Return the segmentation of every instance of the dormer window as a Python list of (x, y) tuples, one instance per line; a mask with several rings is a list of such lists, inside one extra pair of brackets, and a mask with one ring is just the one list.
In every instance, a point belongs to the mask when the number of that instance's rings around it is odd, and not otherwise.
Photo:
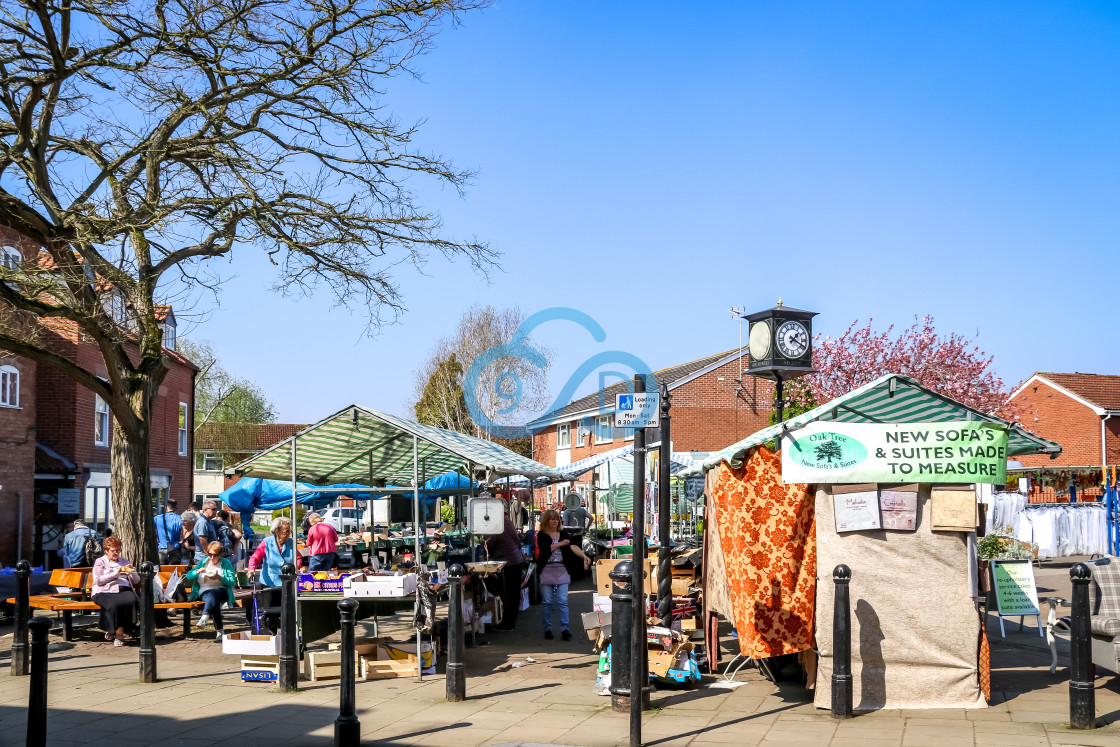
[(5, 245), (0, 248), (0, 265), (8, 269), (16, 271), (20, 270), (22, 266), (22, 254), (14, 247)]
[(175, 352), (177, 342), (176, 338), (177, 332), (177, 324), (173, 314), (169, 312), (165, 320), (159, 323), (163, 336), (162, 341), (163, 347)]

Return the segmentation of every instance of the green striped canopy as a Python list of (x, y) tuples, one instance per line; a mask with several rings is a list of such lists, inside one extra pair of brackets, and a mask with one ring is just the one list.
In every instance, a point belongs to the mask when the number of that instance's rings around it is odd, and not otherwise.
[(558, 479), (562, 477), (557, 470), (518, 454), (494, 442), (422, 424), (359, 406), (353, 405), (338, 412), (232, 467), (229, 471), (244, 476), (268, 479), (292, 480), (293, 444), (295, 449), (296, 480), (318, 485), (345, 483), (368, 484), (412, 485), (414, 476), (414, 438), (421, 479), (472, 465), (489, 473), (489, 477), (520, 475)]
[(748, 449), (779, 438), (785, 430), (793, 431), (811, 422), (822, 420), (855, 423), (932, 423), (958, 421), (982, 421), (1005, 424), (1009, 431), (1008, 456), (1045, 453), (1055, 458), (1063, 452), (1061, 445), (1030, 433), (1018, 425), (981, 412), (926, 388), (911, 378), (896, 374), (886, 374), (878, 379), (814, 409), (776, 425), (765, 428), (739, 442), (711, 455), (701, 463), (680, 474), (684, 475), (707, 471), (724, 461), (737, 468)]

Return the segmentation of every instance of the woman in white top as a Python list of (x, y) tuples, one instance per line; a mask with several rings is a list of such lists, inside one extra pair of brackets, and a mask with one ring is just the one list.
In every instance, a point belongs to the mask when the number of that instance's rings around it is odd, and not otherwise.
[(228, 602), (230, 608), (234, 606), (234, 585), (236, 576), (232, 564), (224, 557), (224, 548), (221, 542), (213, 541), (206, 548), (207, 558), (198, 562), (194, 568), (185, 575), (184, 581), (193, 581), (190, 601), (202, 599), (204, 603), (203, 613), (199, 621), (199, 626), (205, 626), (211, 617), (213, 619), (216, 633), (215, 639), (220, 641), (223, 634), (223, 622), (221, 608), (222, 602)]

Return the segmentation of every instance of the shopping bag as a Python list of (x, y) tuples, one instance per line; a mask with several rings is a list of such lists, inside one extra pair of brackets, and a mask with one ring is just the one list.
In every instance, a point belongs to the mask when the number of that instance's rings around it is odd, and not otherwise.
[(180, 584), (182, 579), (178, 570), (174, 570), (170, 576), (166, 585), (162, 590), (162, 602), (169, 603), (173, 601), (173, 596)]
[(519, 607), (519, 611), (524, 611), (528, 609), (530, 605), (529, 598), (529, 592), (528, 588), (523, 587), (521, 590), (521, 597)]

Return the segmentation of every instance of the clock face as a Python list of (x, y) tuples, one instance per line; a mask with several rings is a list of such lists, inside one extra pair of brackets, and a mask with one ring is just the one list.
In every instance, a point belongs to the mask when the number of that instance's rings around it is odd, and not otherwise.
[(789, 320), (779, 326), (775, 337), (778, 350), (783, 356), (789, 359), (801, 358), (807, 351), (810, 343), (808, 329), (799, 321)]
[(750, 357), (757, 360), (761, 360), (767, 357), (770, 351), (770, 324), (766, 321), (758, 321), (751, 325), (749, 335), (749, 351)]

